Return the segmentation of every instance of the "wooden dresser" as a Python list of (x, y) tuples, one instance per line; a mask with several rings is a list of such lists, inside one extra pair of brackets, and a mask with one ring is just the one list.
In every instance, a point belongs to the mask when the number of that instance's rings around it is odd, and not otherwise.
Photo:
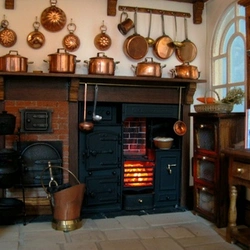
[(250, 188), (250, 149), (226, 149), (221, 152), (228, 156), (229, 162), (229, 182), (230, 202), (227, 231), (227, 241), (232, 243), (237, 241), (245, 245), (250, 249), (250, 228), (241, 225), (237, 225), (237, 208), (236, 204), (238, 192), (238, 186), (242, 186)]

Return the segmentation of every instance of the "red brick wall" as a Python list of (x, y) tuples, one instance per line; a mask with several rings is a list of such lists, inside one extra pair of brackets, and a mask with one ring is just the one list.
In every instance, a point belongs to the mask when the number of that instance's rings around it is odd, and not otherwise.
[(125, 155), (133, 154), (133, 155), (137, 154), (138, 155), (145, 155), (146, 153), (146, 119), (144, 118), (129, 118), (124, 121), (123, 137), (124, 137), (123, 151)]
[[(53, 133), (31, 133), (21, 134), (21, 141), (63, 141), (63, 167), (68, 169), (69, 163), (69, 147), (68, 140), (69, 136), (68, 119), (68, 102), (66, 101), (61, 102), (55, 101), (15, 101), (9, 100), (5, 102), (5, 110), (10, 113), (16, 116), (16, 127), (15, 132), (16, 134), (21, 126), (21, 119), (20, 114), (21, 114), (19, 110), (24, 109), (41, 109), (39, 110), (48, 109), (53, 110), (52, 115), (52, 125)], [(13, 142), (17, 140), (17, 136), (11, 135), (6, 136), (5, 145), (6, 148), (13, 148)], [(64, 178), (66, 182), (69, 179), (67, 178), (68, 174), (66, 172)]]

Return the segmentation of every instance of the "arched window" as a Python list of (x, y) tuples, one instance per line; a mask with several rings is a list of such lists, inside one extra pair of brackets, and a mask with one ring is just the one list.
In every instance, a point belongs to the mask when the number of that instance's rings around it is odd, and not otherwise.
[[(211, 70), (211, 88), (218, 93), (221, 98), (225, 97), (229, 89), (235, 87), (240, 87), (244, 92), (246, 88), (246, 58), (245, 37), (246, 33), (245, 20), (245, 8), (237, 4), (237, 2), (230, 5), (222, 16), (217, 26), (213, 39), (211, 54)], [(234, 105), (234, 109), (233, 112), (245, 112), (245, 103), (238, 105)]]

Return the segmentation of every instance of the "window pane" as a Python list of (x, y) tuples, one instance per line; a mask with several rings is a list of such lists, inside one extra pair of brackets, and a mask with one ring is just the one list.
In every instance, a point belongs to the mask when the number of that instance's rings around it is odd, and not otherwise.
[(226, 34), (225, 39), (223, 45), (223, 49), (222, 53), (227, 53), (227, 49), (229, 40), (231, 37), (235, 32), (235, 24), (232, 24), (229, 28)]
[(219, 85), (226, 84), (226, 76), (227, 62), (227, 58), (220, 58), (222, 59), (218, 59), (215, 61), (214, 70), (214, 80), (213, 85), (215, 86)]
[(241, 37), (237, 36), (234, 40), (231, 47), (230, 54), (230, 83), (243, 82), (244, 80), (245, 71), (245, 67), (244, 58), (245, 58), (244, 51), (245, 45), (244, 47), (244, 42)]
[(246, 29), (245, 20), (240, 19), (239, 22), (239, 32), (241, 32), (244, 36), (246, 33)]

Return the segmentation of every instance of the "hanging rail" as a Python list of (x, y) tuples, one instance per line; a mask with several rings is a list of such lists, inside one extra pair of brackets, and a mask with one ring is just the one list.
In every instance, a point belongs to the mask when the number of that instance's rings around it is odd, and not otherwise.
[(121, 11), (135, 12), (135, 11), (143, 13), (150, 13), (152, 10), (152, 14), (156, 14), (173, 16), (182, 17), (190, 18), (191, 16), (191, 14), (190, 13), (180, 12), (165, 10), (156, 9), (146, 8), (138, 7), (124, 6), (120, 6), (117, 8)]

